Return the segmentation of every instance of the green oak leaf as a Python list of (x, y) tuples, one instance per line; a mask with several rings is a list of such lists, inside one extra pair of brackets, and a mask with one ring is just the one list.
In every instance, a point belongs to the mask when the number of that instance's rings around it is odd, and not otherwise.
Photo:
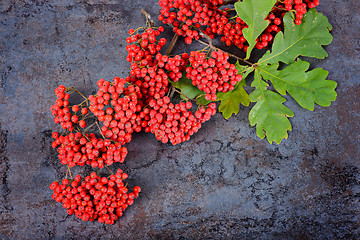
[[(170, 80), (169, 81), (174, 87), (180, 89), (181, 93), (188, 97), (188, 98), (193, 99), (202, 94), (206, 94), (204, 92), (200, 90), (195, 86), (192, 83), (191, 79), (188, 79), (186, 76), (186, 72), (184, 72), (183, 71), (182, 76), (177, 82), (174, 82)], [(183, 99), (185, 99), (187, 98), (182, 95), (179, 96)]]
[(331, 106), (331, 101), (335, 100), (337, 95), (334, 89), (335, 89), (337, 85), (335, 81), (326, 80), (328, 72), (320, 68), (315, 69), (306, 73), (310, 65), (308, 62), (299, 60), (283, 69), (277, 71), (279, 64), (266, 65), (257, 67), (263, 79), (270, 80), (275, 88), (280, 94), (285, 95), (287, 91), (299, 104), (303, 108), (313, 111), (315, 103), (317, 103), (321, 106)]
[[(243, 86), (239, 85), (232, 91), (227, 92), (225, 93), (221, 92), (217, 93), (217, 100), (220, 100), (221, 102), (218, 108), (218, 109), (223, 115), (225, 119), (231, 118), (232, 114), (238, 114), (240, 107), (239, 108), (240, 103), (245, 106), (249, 106), (250, 102), (248, 93), (244, 90)], [(243, 79), (240, 83), (244, 81)]]
[(281, 140), (288, 137), (287, 131), (291, 131), (292, 129), (291, 124), (288, 118), (294, 116), (294, 114), (290, 109), (282, 104), (287, 100), (278, 94), (274, 92), (267, 89), (269, 85), (261, 79), (259, 70), (255, 69), (254, 80), (251, 86), (256, 88), (250, 95), (250, 101), (255, 102), (256, 103), (249, 113), (249, 119), (252, 126), (256, 125), (256, 132), (258, 136), (262, 139), (266, 136), (269, 143), (275, 142), (279, 144)]
[(330, 80), (326, 80), (328, 73), (329, 72), (320, 68), (316, 68), (306, 73), (307, 80), (308, 82), (312, 82), (312, 86), (314, 90), (315, 100), (316, 103), (321, 106), (326, 107), (331, 105), (331, 102), (336, 100), (337, 96), (335, 89), (337, 87), (337, 83), (334, 81)]
[(299, 55), (323, 59), (328, 56), (327, 52), (323, 49), (322, 45), (327, 45), (331, 43), (333, 38), (329, 31), (332, 27), (327, 18), (322, 14), (317, 12), (316, 9), (311, 9), (304, 15), (301, 25), (295, 25), (294, 21), (290, 13), (286, 13), (283, 20), (284, 22), (284, 34), (280, 31), (275, 37), (271, 52), (267, 51), (262, 58), (258, 61), (258, 65), (271, 64), (276, 63), (280, 61), (290, 65)]
[(240, 18), (248, 25), (248, 28), (243, 29), (243, 34), (246, 40), (248, 41), (249, 45), (246, 56), (247, 60), (250, 56), (251, 52), (254, 47), (256, 43), (256, 40), (259, 36), (266, 28), (269, 24), (269, 20), (264, 20), (276, 2), (276, 0), (244, 0), (241, 2), (237, 2), (233, 5), (235, 5), (235, 9)]

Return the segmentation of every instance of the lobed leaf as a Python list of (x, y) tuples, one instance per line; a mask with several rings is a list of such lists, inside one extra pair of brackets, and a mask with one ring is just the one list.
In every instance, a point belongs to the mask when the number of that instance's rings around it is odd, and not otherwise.
[(328, 72), (320, 68), (315, 69), (306, 73), (310, 65), (307, 61), (298, 61), (281, 70), (277, 70), (279, 65), (278, 64), (259, 66), (258, 69), (263, 79), (270, 80), (273, 84), (275, 88), (280, 94), (285, 95), (287, 91), (299, 104), (303, 108), (313, 111), (315, 103), (317, 103), (321, 106), (329, 106), (336, 98), (336, 94), (335, 90), (337, 83), (326, 79)]
[(250, 101), (256, 102), (255, 106), (251, 110), (249, 114), (249, 119), (252, 126), (256, 126), (256, 132), (258, 136), (262, 139), (266, 136), (269, 143), (275, 142), (279, 144), (281, 140), (288, 137), (287, 131), (291, 131), (292, 129), (291, 124), (288, 118), (294, 116), (294, 114), (290, 109), (282, 104), (287, 100), (278, 94), (274, 92), (267, 89), (269, 85), (261, 79), (259, 70), (255, 69), (254, 80), (251, 86), (256, 88), (250, 95)]
[(318, 68), (314, 69), (314, 70), (307, 72), (306, 76), (308, 82), (312, 82), (313, 91), (315, 98), (315, 103), (316, 103), (321, 106), (326, 107), (331, 105), (331, 102), (336, 100), (337, 96), (335, 89), (337, 87), (337, 83), (334, 81), (330, 80), (326, 80), (326, 79), (328, 75), (328, 71)]
[(284, 21), (284, 34), (280, 31), (275, 37), (271, 52), (267, 51), (262, 58), (258, 61), (258, 65), (271, 64), (276, 63), (280, 61), (290, 65), (299, 55), (323, 59), (328, 56), (327, 52), (323, 49), (322, 45), (327, 45), (331, 43), (333, 38), (329, 31), (332, 27), (325, 16), (322, 14), (317, 12), (316, 9), (311, 9), (305, 14), (301, 25), (295, 25), (295, 24), (290, 12), (285, 14), (283, 21)]
[[(217, 100), (220, 100), (221, 102), (218, 108), (218, 109), (223, 115), (225, 119), (231, 118), (232, 114), (238, 114), (240, 107), (239, 108), (240, 103), (245, 106), (249, 106), (250, 102), (248, 93), (245, 90), (242, 85), (238, 85), (234, 90), (229, 92), (223, 93), (221, 92), (217, 93)], [(244, 81), (246, 80), (242, 80), (240, 83)]]
[(244, 0), (241, 2), (237, 2), (233, 5), (235, 5), (235, 9), (240, 18), (248, 25), (248, 28), (243, 29), (243, 34), (245, 38), (248, 42), (249, 46), (247, 50), (246, 59), (250, 57), (251, 52), (254, 47), (256, 43), (256, 40), (269, 24), (269, 21), (265, 20), (266, 17), (276, 2), (276, 0)]

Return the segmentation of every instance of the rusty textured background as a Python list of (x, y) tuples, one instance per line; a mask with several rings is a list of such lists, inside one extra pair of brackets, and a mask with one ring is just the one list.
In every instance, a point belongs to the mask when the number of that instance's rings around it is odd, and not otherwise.
[[(333, 29), (334, 42), (326, 48), (330, 56), (324, 60), (312, 60), (312, 67), (321, 67), (329, 71), (329, 78), (338, 82), (338, 100), (329, 108), (316, 107), (314, 112), (302, 109), (290, 98), (286, 105), (295, 111), (295, 117), (291, 119), (293, 129), (288, 139), (277, 145), (271, 145), (257, 137), (247, 118), (249, 108), (242, 108), (237, 116), (225, 121), (219, 113), (199, 131), (190, 141), (177, 146), (163, 145), (149, 134), (137, 134), (128, 146), (129, 154), (122, 168), (130, 174), (130, 185), (139, 185), (143, 190), (140, 197), (113, 226), (105, 226), (98, 223), (83, 222), (73, 216), (68, 218), (63, 208), (52, 200), (48, 185), (53, 181), (64, 177), (65, 169), (58, 161), (54, 150), (50, 146), (52, 129), (59, 129), (52, 121), (49, 108), (54, 100), (53, 90), (60, 84), (76, 87), (83, 92), (91, 93), (100, 77), (110, 80), (116, 75), (126, 76), (130, 65), (125, 62), (125, 39), (129, 28), (144, 25), (144, 19), (140, 12), (141, 7), (145, 9), (155, 18), (159, 10), (156, 0), (101, 0), (97, 1), (67, 0), (60, 1), (0, 0), (0, 182), (0, 239), (157, 239), (161, 238), (212, 239), (360, 239), (360, 158), (359, 154), (360, 74), (360, 4), (358, 0), (322, 0), (318, 9), (328, 17)], [(175, 52), (189, 48), (180, 42)], [(168, 40), (173, 34), (167, 28)], [(200, 47), (192, 44), (192, 50)], [(77, 172), (85, 171), (77, 167)]]

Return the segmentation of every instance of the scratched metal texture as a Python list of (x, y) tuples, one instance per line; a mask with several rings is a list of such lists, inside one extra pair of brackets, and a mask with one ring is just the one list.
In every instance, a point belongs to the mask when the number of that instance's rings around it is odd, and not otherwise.
[[(129, 175), (129, 184), (142, 186), (141, 195), (114, 225), (108, 226), (93, 222), (82, 222), (74, 216), (67, 217), (65, 210), (51, 199), (51, 192), (48, 185), (53, 181), (64, 177), (66, 170), (57, 159), (56, 152), (51, 149), (51, 131), (60, 129), (53, 122), (49, 109), (55, 98), (53, 91), (59, 84), (74, 86), (88, 95), (94, 91), (97, 79), (104, 78), (110, 80), (115, 76), (125, 77), (129, 72), (129, 64), (125, 62), (127, 29), (145, 25), (140, 9), (146, 9), (155, 20), (159, 10), (156, 0), (138, 0), (60, 1), (0, 0), (0, 239), (264, 239), (360, 239), (360, 159), (359, 152), (360, 86), (360, 3), (356, 0), (322, 0), (318, 10), (326, 15), (333, 26), (334, 42), (325, 48), (330, 56), (324, 60), (310, 60), (313, 68), (320, 67), (329, 71), (329, 78), (337, 82), (338, 99), (330, 107), (324, 108), (317, 106), (313, 112), (301, 108), (289, 97), (286, 105), (295, 111), (295, 117), (290, 119), (294, 129), (289, 134), (289, 138), (278, 145), (259, 139), (248, 121), (249, 108), (241, 107), (239, 114), (226, 120), (218, 113), (189, 141), (177, 146), (159, 143), (151, 134), (137, 133), (128, 145), (129, 152), (125, 164), (114, 166), (123, 168)], [(181, 38), (173, 53), (203, 48), (196, 44), (187, 47)], [(75, 167), (74, 173), (86, 173), (90, 169)], [(164, 36), (170, 40), (172, 36), (171, 30), (167, 27)]]

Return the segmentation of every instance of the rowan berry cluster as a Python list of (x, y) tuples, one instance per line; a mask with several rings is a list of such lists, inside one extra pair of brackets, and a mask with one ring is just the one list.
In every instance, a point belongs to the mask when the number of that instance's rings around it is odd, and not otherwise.
[(142, 67), (132, 63), (132, 71), (130, 72), (131, 76), (126, 79), (140, 87), (140, 91), (143, 97), (142, 102), (147, 103), (153, 99), (154, 95), (158, 94), (162, 97), (166, 95), (169, 90), (169, 79), (176, 83), (182, 76), (182, 73), (185, 69), (187, 62), (188, 54), (177, 55), (171, 58), (167, 56), (160, 53), (157, 53), (154, 59), (154, 65), (152, 66)]
[[(74, 124), (78, 124), (82, 128), (86, 128), (86, 123), (84, 119), (79, 120), (79, 117), (85, 118), (88, 113), (88, 108), (81, 105), (75, 105), (70, 108), (69, 105), (70, 94), (66, 90), (65, 86), (61, 85), (53, 91), (56, 95), (57, 99), (54, 105), (50, 107), (51, 112), (54, 117), (54, 122), (60, 124), (63, 129), (70, 131), (74, 131)], [(68, 89), (73, 91), (77, 91), (74, 89)], [(81, 106), (81, 111), (80, 109)]]
[(89, 108), (103, 125), (101, 131), (103, 135), (111, 140), (119, 142), (122, 145), (131, 141), (131, 134), (134, 132), (141, 132), (140, 119), (137, 113), (141, 111), (143, 104), (138, 99), (142, 97), (139, 86), (129, 85), (125, 87), (125, 79), (121, 79), (115, 76), (112, 83), (101, 78), (97, 83), (99, 90), (96, 95), (89, 95), (90, 106)]
[(174, 104), (170, 102), (170, 98), (166, 96), (162, 98), (158, 95), (155, 95), (155, 98), (149, 102), (149, 106), (142, 111), (140, 116), (144, 119), (145, 131), (155, 134), (156, 138), (164, 143), (170, 142), (174, 145), (190, 140), (190, 136), (197, 132), (201, 128), (201, 124), (210, 119), (216, 112), (216, 104), (214, 103), (209, 104), (209, 107), (205, 109), (202, 105), (193, 115), (192, 108), (192, 104), (190, 101), (186, 102), (182, 102), (178, 104)]
[(283, 18), (286, 12), (293, 12), (295, 17), (294, 23), (299, 26), (302, 22), (303, 15), (309, 10), (307, 9), (313, 8), (319, 5), (319, 0), (285, 0), (283, 1), (277, 1), (275, 5), (272, 10), (266, 18), (269, 22), (268, 26), (265, 30), (259, 37), (256, 44), (256, 48), (261, 49), (266, 48), (272, 43), (275, 36), (278, 32), (283, 30)]
[[(169, 142), (175, 145), (188, 140), (195, 133), (201, 128), (201, 124), (210, 119), (216, 112), (216, 104), (212, 103), (207, 106), (201, 105), (196, 109), (186, 96), (186, 101), (175, 104), (171, 103), (168, 96), (173, 89), (170, 83), (178, 82), (185, 72), (189, 63), (189, 54), (185, 53), (170, 57), (159, 52), (166, 43), (164, 38), (158, 39), (159, 34), (164, 30), (161, 26), (157, 30), (150, 28), (145, 29), (141, 34), (137, 31), (131, 29), (126, 48), (128, 52), (127, 60), (131, 63), (130, 75), (125, 78), (115, 77), (112, 82), (101, 79), (97, 82), (98, 89), (95, 94), (86, 97), (74, 88), (67, 88), (62, 85), (55, 89), (57, 99), (51, 110), (55, 123), (59, 123), (65, 131), (62, 133), (54, 132), (52, 146), (57, 150), (60, 163), (68, 166), (68, 171), (71, 175), (70, 168), (87, 165), (101, 169), (112, 165), (117, 162), (123, 163), (127, 154), (125, 144), (131, 141), (133, 133), (143, 131), (153, 133), (157, 139), (165, 143)], [(97, 219), (101, 222), (111, 224), (119, 217), (128, 205), (132, 205), (134, 198), (138, 196), (140, 187), (134, 187), (134, 192), (127, 195), (127, 190), (123, 184), (124, 176), (119, 168), (117, 175), (111, 175), (109, 180), (99, 177), (94, 173), (85, 177), (84, 182), (78, 176), (71, 180), (63, 179), (60, 184), (56, 181), (49, 186), (54, 192), (53, 197), (56, 201), (61, 202), (69, 214), (73, 214), (85, 221)], [(208, 66), (220, 77), (214, 77), (210, 89), (215, 85), (221, 83), (216, 89), (223, 91), (230, 89), (225, 85), (221, 87), (222, 81), (230, 82), (231, 87), (234, 79), (240, 80), (232, 77), (238, 73), (233, 69), (233, 65), (227, 63), (228, 56), (219, 51), (209, 61), (215, 64)], [(74, 92), (80, 94), (85, 100), (79, 104), (70, 106), (69, 99)], [(190, 66), (196, 67), (197, 61), (203, 66), (207, 65), (192, 56)], [(96, 125), (100, 134), (85, 133)], [(114, 187), (114, 180), (121, 185)]]
[[(173, 26), (173, 31), (179, 35), (185, 37), (185, 42), (191, 44), (193, 39), (198, 40), (202, 32), (212, 38), (216, 35), (221, 36), (221, 41), (228, 46), (234, 45), (247, 52), (248, 44), (243, 35), (243, 29), (248, 27), (246, 23), (239, 17), (231, 17), (231, 9), (227, 8), (221, 9), (222, 6), (228, 5), (227, 1), (219, 0), (159, 0), (159, 4), (161, 8), (160, 14), (158, 18), (162, 22)], [(267, 29), (261, 34), (257, 40), (256, 48), (260, 49), (267, 48), (272, 42), (274, 37), (283, 27), (283, 17), (286, 12), (291, 11), (295, 14), (295, 24), (301, 24), (301, 20), (308, 9), (313, 8), (319, 4), (319, 0), (278, 0), (272, 10), (266, 18), (270, 23)]]
[(173, 31), (179, 35), (185, 37), (185, 43), (191, 44), (193, 39), (198, 40), (200, 37), (200, 31), (203, 26), (208, 26), (215, 22), (219, 21), (223, 15), (228, 15), (225, 11), (220, 10), (219, 5), (223, 4), (223, 0), (193, 0), (189, 1), (179, 0), (159, 0), (159, 4), (161, 8), (160, 14), (158, 18), (161, 21), (165, 24), (170, 24), (174, 27)]
[(283, 7), (286, 11), (290, 11), (294, 10), (295, 16), (295, 24), (300, 25), (302, 21), (300, 20), (304, 17), (303, 16), (307, 11), (307, 9), (313, 8), (319, 5), (319, 0), (284, 0), (283, 3), (282, 3), (278, 1), (276, 6), (278, 9), (282, 9)]
[(232, 91), (237, 83), (242, 80), (242, 77), (238, 72), (234, 64), (230, 64), (228, 61), (229, 55), (220, 50), (218, 51), (213, 51), (210, 58), (206, 58), (206, 54), (202, 52), (191, 52), (189, 60), (190, 66), (185, 69), (187, 73), (186, 77), (192, 80), (192, 84), (198, 88), (206, 93), (205, 99), (214, 101), (217, 99), (216, 94), (218, 92), (223, 92)]
[(83, 221), (91, 221), (98, 220), (99, 223), (113, 224), (115, 220), (123, 215), (123, 212), (126, 208), (134, 203), (134, 199), (138, 197), (140, 191), (141, 191), (140, 187), (135, 186), (130, 193), (129, 190), (124, 183), (123, 180), (127, 179), (128, 175), (119, 169), (116, 174), (110, 175), (108, 178), (99, 176), (94, 172), (82, 179), (80, 175), (76, 175), (73, 180), (63, 179), (61, 181), (56, 181), (50, 184), (50, 189), (53, 190), (52, 198), (56, 201), (62, 204), (63, 208), (67, 209), (67, 213), (70, 215), (74, 214)]
[(128, 62), (132, 63), (131, 70), (135, 67), (146, 66), (150, 67), (156, 65), (154, 62), (154, 57), (162, 48), (167, 42), (167, 41), (164, 37), (157, 41), (156, 37), (160, 35), (160, 33), (164, 31), (164, 29), (162, 26), (155, 30), (152, 28), (148, 28), (141, 34), (133, 29), (129, 30), (130, 37), (127, 38), (126, 41), (129, 44), (125, 47), (128, 52), (128, 55), (126, 59)]
[(118, 142), (113, 143), (108, 139), (97, 138), (94, 133), (88, 134), (81, 134), (80, 132), (72, 133), (72, 132), (67, 135), (63, 136), (59, 136), (58, 132), (53, 132), (52, 136), (55, 139), (52, 144), (52, 148), (57, 148), (58, 156), (60, 160), (63, 165), (67, 165), (71, 168), (77, 165), (80, 166), (89, 165), (93, 168), (104, 168), (105, 164), (109, 166), (116, 162), (123, 163), (127, 154), (128, 150)]

